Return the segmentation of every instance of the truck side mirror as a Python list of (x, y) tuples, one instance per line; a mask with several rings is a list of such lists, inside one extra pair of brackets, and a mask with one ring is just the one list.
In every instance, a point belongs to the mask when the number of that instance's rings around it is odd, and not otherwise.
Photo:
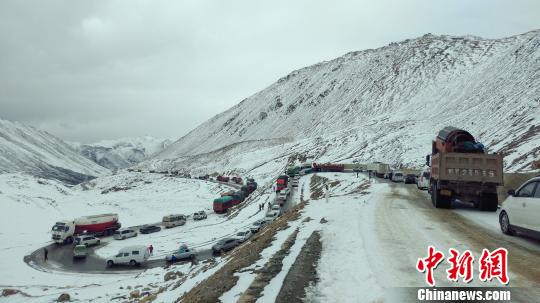
[(431, 167), (431, 165), (430, 161), (431, 157), (430, 155), (426, 155), (426, 166)]
[(511, 190), (507, 190), (509, 191), (507, 192), (509, 196), (515, 196), (515, 190), (513, 189), (509, 189)]

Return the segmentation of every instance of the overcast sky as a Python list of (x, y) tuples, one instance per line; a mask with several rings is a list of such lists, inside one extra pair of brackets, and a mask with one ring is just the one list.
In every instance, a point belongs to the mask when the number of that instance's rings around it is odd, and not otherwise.
[(23, 122), (48, 131), (64, 139), (88, 143), (100, 140), (129, 136), (148, 135), (157, 137), (178, 138), (206, 120), (262, 89), (293, 70), (354, 51), (383, 46), (391, 42), (417, 37), (426, 33), (462, 35), (469, 34), (491, 38), (513, 35), (540, 28), (540, 1), (455, 0), (337, 1), (248, 0), (236, 1), (132, 1), (46, 1), (0, 0), (0, 118)]

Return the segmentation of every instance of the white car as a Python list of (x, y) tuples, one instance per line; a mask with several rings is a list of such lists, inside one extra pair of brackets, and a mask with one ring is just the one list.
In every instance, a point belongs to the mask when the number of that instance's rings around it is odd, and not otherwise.
[(146, 262), (149, 258), (150, 254), (149, 248), (143, 245), (138, 245), (136, 246), (131, 246), (120, 249), (116, 255), (109, 257), (106, 261), (107, 267), (111, 267), (117, 264), (128, 264), (132, 266), (139, 265)]
[(265, 222), (268, 223), (273, 222), (279, 215), (279, 213), (275, 211), (271, 211), (267, 213), (264, 219)]
[(100, 244), (100, 239), (92, 235), (82, 235), (75, 238), (75, 245), (85, 245), (86, 247)]
[(391, 181), (396, 182), (403, 182), (404, 178), (403, 177), (403, 173), (399, 171), (396, 171), (392, 173)]
[(428, 189), (430, 185), (430, 171), (426, 171), (428, 170), (422, 172), (417, 180), (417, 188), (420, 189)]
[(247, 231), (242, 231), (237, 233), (234, 237), (236, 239), (241, 243), (245, 242), (247, 240), (253, 235), (251, 231), (252, 230), (245, 230)]
[(201, 211), (194, 213), (193, 218), (195, 220), (200, 220), (207, 219), (207, 215), (204, 211)]
[(135, 237), (138, 235), (136, 231), (133, 229), (122, 229), (114, 232), (113, 237), (114, 239), (119, 240), (123, 240), (128, 238)]
[(250, 229), (253, 234), (258, 232), (266, 223), (267, 222), (263, 220), (259, 220), (255, 222), (250, 226)]
[(276, 213), (280, 214), (282, 213), (282, 209), (280, 205), (278, 204), (274, 204), (271, 209), (272, 212), (278, 212)]
[(533, 236), (540, 237), (540, 176), (528, 181), (515, 191), (509, 190), (509, 195), (502, 205), (499, 217), (499, 221), (502, 232), (509, 235), (513, 235), (516, 231), (532, 235)]

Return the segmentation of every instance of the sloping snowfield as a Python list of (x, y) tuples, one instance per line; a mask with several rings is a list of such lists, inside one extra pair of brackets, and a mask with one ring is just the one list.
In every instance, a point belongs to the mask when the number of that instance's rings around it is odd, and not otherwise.
[[(0, 202), (3, 209), (0, 224), (0, 266), (2, 270), (0, 277), (0, 288), (18, 288), (32, 296), (36, 296), (35, 302), (48, 302), (64, 290), (73, 294), (74, 290), (79, 294), (77, 298), (96, 299), (98, 293), (104, 296), (99, 302), (110, 302), (110, 292), (119, 292), (118, 287), (123, 286), (163, 282), (164, 270), (159, 268), (149, 270), (141, 274), (139, 271), (99, 275), (65, 273), (61, 271), (44, 272), (35, 270), (24, 263), (23, 257), (33, 251), (50, 243), (50, 229), (57, 220), (74, 218), (79, 216), (113, 212), (119, 214), (120, 221), (124, 227), (161, 222), (162, 217), (167, 214), (180, 213), (188, 215), (200, 210), (206, 210), (209, 219), (195, 222), (190, 216), (184, 226), (168, 229), (164, 229), (160, 232), (119, 241), (108, 238), (104, 238), (105, 245), (97, 249), (96, 253), (105, 257), (116, 253), (121, 247), (138, 244), (154, 246), (153, 258), (160, 259), (183, 243), (198, 249), (207, 248), (220, 238), (234, 234), (265, 215), (258, 210), (258, 202), (267, 200), (269, 194), (254, 195), (243, 204), (244, 208), (230, 219), (223, 215), (214, 214), (212, 210), (212, 202), (219, 194), (232, 188), (226, 185), (198, 180), (169, 177), (157, 174), (124, 173), (98, 179), (72, 188), (50, 180), (45, 180), (20, 174), (8, 174), (0, 175)], [(10, 300), (28, 300), (21, 296), (11, 296)], [(7, 299), (0, 297), (0, 301)]]

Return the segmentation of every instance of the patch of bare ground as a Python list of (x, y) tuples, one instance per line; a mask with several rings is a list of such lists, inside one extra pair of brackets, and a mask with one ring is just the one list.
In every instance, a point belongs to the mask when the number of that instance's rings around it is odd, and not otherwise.
[(318, 278), (316, 268), (322, 249), (322, 244), (320, 240), (320, 233), (315, 230), (310, 236), (304, 245), (301, 251), (287, 275), (276, 299), (276, 303), (283, 303), (296, 302), (300, 303), (305, 301), (306, 293), (306, 288), (314, 285), (318, 282)]
[(261, 269), (256, 271), (258, 274), (252, 283), (239, 299), (237, 303), (251, 303), (255, 302), (260, 297), (263, 290), (266, 285), (282, 270), (283, 264), (283, 259), (288, 255), (293, 244), (295, 243), (298, 232), (297, 228), (294, 233), (291, 234), (283, 244), (280, 250), (271, 257), (267, 264)]
[(311, 178), (310, 185), (311, 193), (310, 198), (313, 200), (317, 200), (323, 197), (324, 195), (324, 185), (328, 180), (328, 178), (323, 177), (319, 176), (315, 173)]
[(274, 240), (277, 232), (289, 228), (288, 222), (298, 219), (300, 215), (299, 211), (304, 207), (305, 203), (301, 202), (288, 212), (284, 214), (250, 239), (250, 240), (227, 254), (229, 258), (226, 264), (210, 277), (203, 281), (175, 301), (178, 302), (199, 302), (203, 303), (210, 302), (219, 302), (219, 298), (223, 294), (231, 289), (237, 283), (238, 279), (234, 274), (251, 265), (261, 258), (260, 254), (265, 248), (269, 247)]

